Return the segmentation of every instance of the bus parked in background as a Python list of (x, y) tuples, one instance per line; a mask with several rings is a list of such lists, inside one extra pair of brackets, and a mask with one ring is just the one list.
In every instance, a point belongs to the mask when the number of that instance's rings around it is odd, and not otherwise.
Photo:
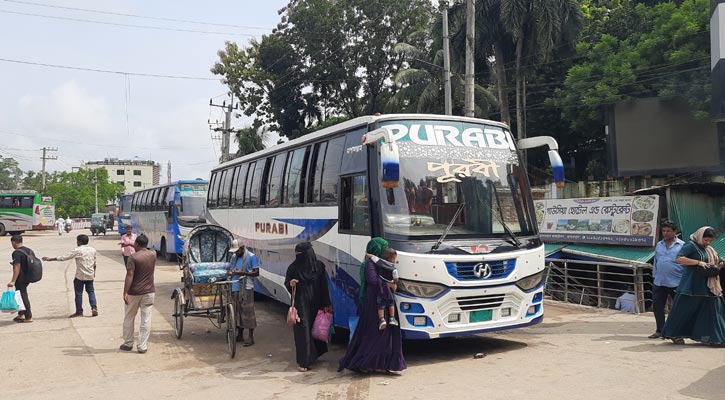
[(44, 196), (34, 191), (2, 190), (0, 193), (0, 236), (4, 236), (8, 233), (14, 234), (32, 230), (40, 230), (53, 229), (55, 222), (55, 207), (51, 196)]
[(283, 284), (288, 265), (295, 259), (294, 244), (311, 240), (317, 256), (327, 267), (336, 325), (347, 328), (349, 318), (355, 315), (360, 283), (360, 267), (368, 240), (383, 236), (398, 253), (399, 282), (396, 300), (403, 335), (410, 340), (473, 334), (536, 324), (543, 320), (544, 247), (539, 237), (529, 181), (518, 150), (548, 145), (555, 181), (563, 183), (563, 169), (554, 138), (540, 137), (515, 141), (506, 125), (494, 121), (452, 116), (412, 114), (360, 117), (217, 166), (211, 174), (207, 205), (209, 221), (227, 228), (258, 256), (262, 268), (254, 290), (288, 304), (290, 296)]
[(133, 194), (123, 194), (120, 199), (117, 209), (117, 220), (118, 226), (117, 230), (121, 235), (125, 234), (125, 226), (131, 223), (130, 215), (133, 196)]
[(183, 240), (190, 230), (199, 224), (205, 222), (206, 201), (208, 181), (198, 179), (196, 180), (182, 180), (134, 192), (131, 202), (130, 220), (134, 232), (138, 234), (144, 233), (149, 239), (148, 248), (156, 250), (158, 255), (171, 262), (182, 254)]

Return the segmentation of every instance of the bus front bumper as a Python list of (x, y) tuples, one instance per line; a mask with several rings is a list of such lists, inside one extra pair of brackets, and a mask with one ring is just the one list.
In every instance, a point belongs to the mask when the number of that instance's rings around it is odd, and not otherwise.
[(514, 284), (496, 287), (482, 288), (450, 289), (444, 294), (434, 299), (415, 298), (400, 294), (396, 296), (401, 329), (404, 339), (427, 339), (444, 337), (463, 336), (530, 326), (540, 323), (543, 319), (543, 284), (527, 292), (523, 292)]

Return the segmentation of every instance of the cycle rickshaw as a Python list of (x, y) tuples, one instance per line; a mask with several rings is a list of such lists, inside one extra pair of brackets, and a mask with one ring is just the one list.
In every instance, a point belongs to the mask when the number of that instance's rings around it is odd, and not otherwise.
[(192, 316), (206, 317), (218, 328), (226, 328), (226, 339), (230, 357), (234, 358), (236, 351), (236, 340), (237, 330), (235, 320), (236, 312), (231, 292), (231, 281), (228, 273), (230, 266), (230, 257), (229, 250), (233, 240), (233, 235), (226, 229), (218, 225), (204, 224), (194, 228), (185, 239), (182, 258), (179, 263), (179, 267), (183, 274), (182, 278), (183, 286), (175, 289), (172, 295), (174, 302), (174, 310), (175, 334), (178, 339), (182, 338), (184, 318)]

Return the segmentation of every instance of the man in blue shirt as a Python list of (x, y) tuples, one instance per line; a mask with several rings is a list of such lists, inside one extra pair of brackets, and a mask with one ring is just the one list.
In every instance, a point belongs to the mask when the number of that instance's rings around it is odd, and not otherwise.
[[(233, 240), (230, 250), (233, 254), (231, 261), (230, 273), (233, 281), (232, 288), (232, 295), (235, 300), (235, 309), (238, 328), (237, 342), (245, 341), (243, 347), (253, 346), (254, 342), (253, 330), (257, 327), (254, 306), (254, 282), (259, 273), (259, 261), (256, 255), (246, 249), (243, 243), (240, 244), (238, 240)], [(249, 329), (249, 334), (248, 340), (244, 341), (244, 329)], [(244, 278), (240, 283), (240, 277)]]
[(662, 330), (665, 324), (665, 308), (667, 301), (669, 295), (674, 298), (676, 289), (679, 284), (684, 270), (683, 266), (675, 262), (677, 255), (685, 243), (676, 237), (676, 231), (677, 227), (675, 223), (671, 221), (666, 221), (661, 224), (661, 231), (663, 239), (656, 244), (653, 275), (654, 282), (652, 295), (653, 299), (653, 311), (656, 321), (656, 332), (650, 335), (649, 338), (660, 338)]

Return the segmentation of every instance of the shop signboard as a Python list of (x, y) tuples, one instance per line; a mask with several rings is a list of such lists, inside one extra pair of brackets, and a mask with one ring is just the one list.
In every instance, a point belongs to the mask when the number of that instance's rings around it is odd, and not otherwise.
[(640, 196), (539, 200), (535, 201), (536, 217), (542, 241), (554, 243), (582, 243), (639, 246), (654, 246), (657, 236), (657, 230), (659, 199), (657, 195)]

